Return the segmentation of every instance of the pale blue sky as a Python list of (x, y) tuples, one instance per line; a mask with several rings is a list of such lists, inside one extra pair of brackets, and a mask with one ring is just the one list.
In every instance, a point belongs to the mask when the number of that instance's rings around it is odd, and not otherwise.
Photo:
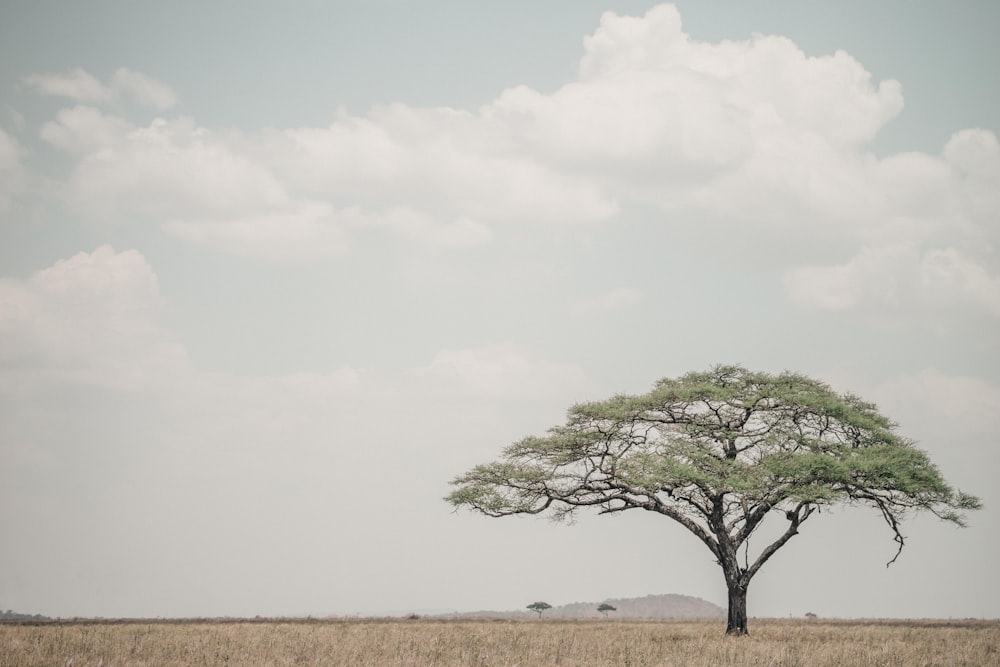
[[(646, 517), (584, 520), (576, 527), (452, 514), (441, 500), (450, 478), (517, 438), (556, 424), (570, 402), (647, 389), (656, 379), (725, 362), (806, 372), (876, 401), (931, 453), (949, 479), (987, 502), (964, 532), (921, 518), (909, 526), (910, 547), (888, 572), (893, 543), (877, 517), (843, 510), (815, 520), (766, 569), (749, 594), (751, 615), (998, 616), (996, 470), (1000, 401), (1000, 194), (998, 5), (992, 2), (677, 2), (321, 2), (288, 3), (3, 2), (0, 6), (0, 410), (0, 607), (56, 615), (249, 615), (483, 609), (677, 591), (723, 603), (722, 575), (681, 528)], [(610, 543), (629, 565), (614, 579), (591, 576)]]

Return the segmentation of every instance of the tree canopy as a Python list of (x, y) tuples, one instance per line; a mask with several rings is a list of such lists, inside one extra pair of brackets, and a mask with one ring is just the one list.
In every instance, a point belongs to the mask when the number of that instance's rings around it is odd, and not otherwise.
[(546, 602), (542, 601), (538, 601), (527, 605), (527, 608), (537, 613), (540, 619), (543, 612), (547, 610), (552, 608), (551, 605)]
[[(445, 498), (456, 507), (467, 507), (492, 517), (548, 512), (555, 519), (565, 519), (584, 507), (608, 514), (637, 508), (661, 514), (683, 525), (708, 548), (722, 567), (730, 594), (729, 634), (746, 634), (746, 588), (753, 576), (822, 507), (838, 503), (869, 506), (879, 511), (898, 546), (890, 564), (897, 559), (905, 543), (900, 524), (911, 511), (922, 510), (959, 525), (964, 525), (963, 511), (980, 508), (979, 498), (953, 489), (923, 451), (897, 432), (897, 425), (881, 414), (875, 405), (849, 393), (838, 394), (826, 384), (797, 373), (767, 374), (735, 366), (717, 366), (706, 372), (693, 372), (676, 379), (662, 378), (648, 393), (574, 405), (569, 409), (566, 423), (539, 437), (527, 437), (507, 447), (499, 460), (478, 466), (453, 480), (455, 490)], [(749, 553), (748, 539), (769, 515), (787, 522), (783, 533), (755, 554)]]

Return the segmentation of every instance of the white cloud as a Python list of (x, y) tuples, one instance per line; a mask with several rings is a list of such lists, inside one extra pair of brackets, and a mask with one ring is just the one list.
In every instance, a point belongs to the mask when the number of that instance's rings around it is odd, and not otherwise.
[[(882, 126), (902, 110), (903, 102), (900, 83), (890, 80), (875, 85), (862, 65), (843, 50), (827, 56), (808, 57), (789, 38), (756, 34), (751, 40), (712, 44), (693, 40), (683, 31), (680, 14), (674, 5), (660, 5), (649, 10), (643, 17), (620, 16), (612, 12), (605, 13), (597, 31), (585, 39), (585, 52), (580, 67), (581, 79), (588, 82), (623, 80), (642, 74), (652, 83), (669, 94), (674, 103), (662, 111), (668, 115), (676, 112), (673, 107), (687, 107), (686, 120), (696, 121), (699, 112), (709, 111), (711, 122), (695, 128), (708, 134), (716, 126), (738, 123), (753, 134), (758, 150), (775, 130), (787, 135), (799, 133), (816, 137), (837, 146), (868, 142)], [(718, 113), (724, 106), (732, 109), (733, 115), (721, 118)]]
[[(896, 81), (876, 82), (859, 62), (844, 52), (809, 57), (786, 37), (759, 35), (743, 41), (701, 42), (684, 33), (677, 8), (664, 4), (636, 18), (606, 13), (594, 33), (586, 38), (577, 78), (548, 94), (521, 86), (502, 91), (494, 101), (474, 110), (384, 105), (358, 117), (341, 110), (329, 126), (240, 132), (202, 127), (190, 119), (158, 119), (144, 128), (86, 106), (63, 110), (41, 130), (45, 140), (79, 157), (68, 185), (70, 207), (98, 220), (148, 220), (183, 239), (230, 253), (274, 259), (338, 255), (349, 250), (359, 229), (379, 227), (414, 243), (414, 248), (460, 248), (491, 243), (501, 226), (608, 221), (636, 203), (665, 212), (659, 224), (682, 228), (694, 251), (781, 272), (788, 295), (798, 303), (839, 311), (888, 304), (900, 310), (961, 306), (996, 313), (1000, 156), (996, 135), (983, 129), (958, 131), (939, 156), (913, 152), (879, 158), (867, 151), (868, 141), (903, 108), (901, 89)], [(96, 103), (125, 94), (164, 106), (173, 99), (163, 85), (123, 68), (105, 86), (82, 70), (27, 79), (41, 91)]]
[(799, 267), (785, 275), (785, 287), (794, 301), (823, 309), (840, 311), (857, 307), (863, 303), (879, 305), (897, 305), (903, 296), (901, 291), (915, 282), (913, 274), (919, 271), (919, 258), (914, 248), (904, 245), (862, 249), (858, 256), (846, 263), (837, 265)]
[(75, 68), (63, 74), (34, 74), (26, 76), (24, 82), (42, 94), (69, 98), (83, 103), (102, 103), (108, 100), (110, 92), (97, 78), (80, 68)]
[[(228, 217), (288, 205), (288, 197), (285, 189), (266, 166), (229, 148), (223, 140), (186, 118), (172, 120), (156, 119), (147, 127), (130, 126), (122, 120), (88, 113), (69, 114), (62, 121), (58, 139), (62, 146), (77, 146), (87, 142), (91, 125), (96, 125), (109, 134), (111, 143), (82, 157), (70, 179), (70, 203), (79, 211), (101, 220), (148, 219), (160, 222), (177, 219)], [(97, 122), (68, 124), (69, 117), (85, 116)], [(49, 128), (49, 136), (56, 136), (56, 129)]]
[(954, 248), (930, 251), (925, 255), (921, 264), (921, 286), (941, 301), (958, 299), (971, 303), (995, 315), (1000, 317), (1000, 275), (984, 266), (965, 256)]
[(223, 253), (275, 260), (340, 256), (348, 250), (350, 230), (363, 227), (384, 228), (429, 248), (460, 248), (488, 243), (493, 234), (485, 224), (465, 218), (443, 223), (412, 210), (401, 208), (367, 212), (355, 207), (335, 211), (327, 202), (304, 200), (270, 208), (259, 213), (249, 212), (225, 218), (205, 219), (190, 218), (169, 220), (162, 225), (165, 231), (188, 242), (209, 247)]
[(858, 209), (854, 226), (837, 226), (833, 228), (842, 237), (856, 241), (856, 254), (846, 262), (805, 264), (787, 270), (783, 281), (790, 297), (801, 304), (831, 310), (887, 308), (894, 314), (967, 311), (1000, 316), (1000, 227), (995, 223), (1000, 212), (1000, 195), (996, 186), (1000, 179), (1000, 147), (993, 132), (966, 129), (952, 136), (940, 157), (917, 153), (900, 154), (880, 160), (868, 159), (857, 171), (858, 187), (850, 193), (865, 193), (857, 202), (869, 210)]
[(169, 86), (153, 78), (126, 68), (119, 68), (107, 83), (103, 83), (91, 74), (80, 68), (75, 68), (65, 73), (59, 74), (48, 73), (27, 75), (24, 79), (25, 83), (42, 94), (68, 98), (86, 104), (106, 105), (114, 103), (126, 96), (143, 106), (151, 106), (158, 109), (166, 109), (178, 104), (176, 94)]
[[(902, 107), (899, 86), (892, 81), (876, 85), (858, 62), (843, 53), (811, 59), (787, 39), (761, 36), (745, 42), (703, 43), (683, 33), (676, 8), (665, 4), (638, 18), (605, 14), (597, 31), (586, 40), (578, 78), (549, 95), (516, 86), (477, 111), (386, 105), (360, 118), (341, 111), (330, 126), (240, 135), (192, 127), (166, 133), (184, 121), (163, 121), (119, 139), (121, 127), (109, 128), (107, 120), (66, 112), (44, 131), (49, 141), (72, 150), (90, 149), (74, 175), (75, 203), (99, 217), (113, 214), (111, 201), (123, 215), (196, 221), (239, 218), (243, 202), (227, 202), (228, 178), (244, 193), (273, 193), (290, 203), (324, 199), (337, 211), (355, 207), (381, 217), (394, 210), (410, 210), (412, 225), (389, 225), (403, 233), (436, 239), (430, 245), (478, 244), (490, 239), (489, 227), (514, 221), (532, 223), (606, 220), (619, 212), (619, 200), (632, 199), (732, 216), (738, 225), (755, 209), (802, 220), (798, 213), (844, 201), (841, 189), (864, 181), (848, 153), (866, 141)], [(141, 75), (121, 69), (106, 87), (81, 70), (59, 77), (29, 77), (38, 89), (86, 101), (110, 96), (112, 91), (130, 91), (166, 106), (171, 97)], [(184, 215), (164, 208), (191, 207)]]
[[(801, 186), (828, 181), (830, 175), (822, 172), (869, 139), (903, 107), (899, 84), (889, 81), (876, 85), (858, 62), (843, 52), (811, 59), (786, 38), (758, 36), (749, 41), (712, 44), (692, 40), (682, 31), (678, 12), (672, 5), (652, 8), (644, 17), (626, 17), (606, 12), (597, 31), (586, 39), (580, 78), (548, 96), (522, 87), (506, 91), (488, 111), (509, 123), (523, 148), (574, 170), (597, 171), (603, 180), (612, 179), (623, 192), (672, 207), (682, 203), (681, 193), (704, 188), (700, 197), (684, 196), (701, 207), (721, 206), (722, 211), (746, 218), (741, 209), (766, 187), (761, 206), (776, 197), (802, 196)], [(736, 201), (716, 201), (719, 194), (736, 195)]]
[(995, 182), (1000, 176), (1000, 143), (993, 132), (981, 129), (967, 129), (955, 133), (949, 140), (944, 149), (944, 156), (946, 160), (960, 170), (966, 177), (986, 183)]
[(58, 112), (55, 120), (45, 123), (40, 130), (41, 137), (53, 146), (71, 153), (84, 155), (94, 152), (103, 151), (110, 153), (120, 146), (130, 132), (136, 128), (121, 118), (109, 115), (94, 107), (79, 105), (74, 107), (63, 109)]
[(962, 306), (1000, 316), (1000, 276), (996, 271), (952, 248), (920, 250), (914, 245), (898, 245), (865, 247), (852, 259), (844, 264), (800, 267), (791, 270), (784, 277), (785, 288), (793, 300), (804, 305), (826, 310), (841, 311), (861, 307), (870, 309), (919, 310), (924, 307), (946, 310)]
[(72, 381), (120, 388), (141, 386), (187, 363), (183, 350), (163, 332), (157, 323), (160, 300), (157, 278), (143, 256), (133, 250), (118, 253), (109, 246), (103, 246), (90, 253), (82, 252), (35, 273), (25, 280), (0, 279), (0, 355), (15, 380), (37, 382), (39, 378), (57, 377)]
[(340, 255), (346, 250), (346, 240), (342, 221), (326, 202), (303, 202), (260, 212), (248, 212), (236, 217), (211, 219), (195, 219), (191, 218), (170, 220), (163, 224), (164, 230), (188, 242), (209, 247), (225, 253), (278, 260), (308, 257), (324, 257)]
[[(356, 226), (379, 226), (416, 239), (428, 247), (462, 247), (487, 243), (494, 236), (487, 223), (505, 219), (572, 221), (608, 217), (615, 205), (591, 193), (586, 186), (523, 159), (500, 156), (479, 156), (434, 135), (388, 149), (384, 162), (363, 149), (374, 135), (353, 136), (356, 128), (370, 125), (349, 121), (326, 130), (293, 131), (285, 135), (244, 136), (199, 128), (190, 119), (156, 120), (147, 127), (138, 127), (89, 107), (61, 110), (56, 120), (43, 126), (43, 137), (57, 147), (83, 155), (69, 181), (69, 201), (74, 209), (98, 220), (152, 219), (184, 239), (231, 253), (272, 258), (340, 254), (347, 242), (334, 219)], [(404, 121), (394, 116), (393, 129), (404, 135)], [(442, 145), (420, 145), (428, 138)]]
[(588, 180), (549, 167), (530, 154), (515, 150), (506, 127), (496, 125), (482, 115), (445, 108), (419, 109), (396, 105), (374, 109), (366, 119), (342, 115), (330, 127), (297, 129), (268, 137), (268, 158), (276, 163), (292, 188), (366, 206), (411, 208), (428, 215), (496, 222), (514, 219), (542, 222), (570, 222), (606, 219), (618, 209), (615, 202)]
[(1000, 144), (994, 132), (979, 129), (971, 129), (956, 132), (944, 147), (943, 156), (951, 168), (951, 176), (962, 196), (959, 200), (962, 215), (959, 222), (964, 226), (959, 231), (972, 237), (971, 241), (978, 249), (1000, 254), (1000, 227), (997, 223), (1000, 201)]

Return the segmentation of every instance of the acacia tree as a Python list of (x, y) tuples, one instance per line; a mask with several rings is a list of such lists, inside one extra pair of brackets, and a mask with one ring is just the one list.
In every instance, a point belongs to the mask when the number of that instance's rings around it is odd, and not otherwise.
[(615, 607), (608, 603), (603, 603), (598, 606), (597, 611), (601, 612), (607, 618), (607, 612), (612, 611), (616, 611), (616, 607)]
[(547, 602), (541, 601), (531, 603), (527, 608), (537, 613), (540, 619), (543, 612), (547, 610), (553, 608)]
[[(566, 519), (582, 508), (593, 508), (604, 515), (638, 508), (660, 514), (682, 525), (707, 547), (721, 567), (728, 590), (727, 635), (747, 634), (747, 588), (760, 569), (822, 507), (839, 503), (877, 508), (899, 545), (889, 565), (897, 559), (905, 543), (900, 522), (913, 510), (926, 510), (944, 520), (965, 526), (962, 511), (981, 508), (979, 499), (951, 488), (924, 452), (896, 432), (896, 425), (880, 413), (876, 406), (852, 394), (838, 394), (822, 382), (790, 372), (775, 375), (750, 371), (738, 366), (717, 366), (709, 371), (662, 379), (646, 395), (619, 395), (605, 401), (572, 405), (565, 425), (554, 427), (543, 437), (528, 437), (507, 447), (498, 461), (478, 466), (451, 481), (457, 488), (445, 499), (456, 507), (467, 507), (492, 517), (549, 512), (556, 519)], [(784, 522), (781, 535), (759, 550), (751, 551), (748, 540), (769, 516)]]

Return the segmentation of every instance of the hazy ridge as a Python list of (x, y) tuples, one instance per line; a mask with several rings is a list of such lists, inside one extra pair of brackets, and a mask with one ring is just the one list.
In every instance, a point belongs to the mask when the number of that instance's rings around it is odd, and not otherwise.
[[(599, 618), (603, 616), (597, 609), (600, 604), (606, 603), (615, 607), (616, 611), (608, 612), (607, 618), (724, 618), (727, 612), (719, 606), (698, 597), (676, 594), (659, 594), (635, 598), (614, 598), (591, 602), (577, 602), (556, 606), (544, 612), (543, 618)], [(511, 618), (534, 617), (535, 613), (526, 609), (513, 611), (500, 611), (486, 610), (449, 614), (449, 616), (491, 618)]]

